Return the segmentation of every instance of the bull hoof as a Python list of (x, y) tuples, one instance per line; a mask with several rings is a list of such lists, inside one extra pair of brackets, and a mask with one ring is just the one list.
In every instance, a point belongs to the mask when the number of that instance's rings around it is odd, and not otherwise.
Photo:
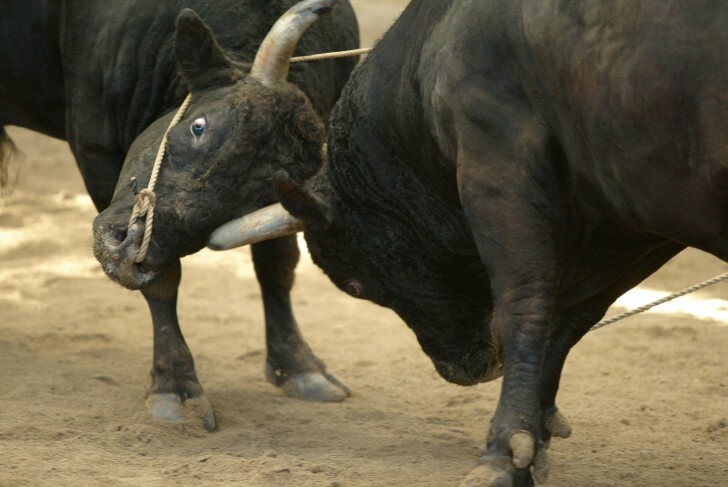
[(308, 372), (296, 375), (290, 378), (281, 385), (281, 389), (287, 396), (299, 399), (316, 402), (341, 402), (348, 396), (347, 391), (343, 389), (331, 382), (322, 374)]
[(278, 386), (289, 397), (315, 402), (341, 402), (351, 395), (351, 390), (334, 376), (326, 372), (302, 372), (288, 377), (285, 381), (281, 382), (279, 377), (268, 363), (266, 363), (265, 374), (268, 381), (274, 385)]
[(544, 483), (548, 476), (548, 463), (545, 448), (538, 446), (530, 433), (523, 431), (517, 431), (500, 439), (508, 441), (494, 441), (489, 447), (489, 452), (479, 459), (479, 463), (461, 483), (461, 487), (532, 487), (536, 483)]
[(216, 426), (215, 416), (210, 404), (204, 394), (182, 401), (179, 395), (172, 393), (151, 393), (147, 401), (147, 405), (152, 416), (156, 419), (167, 422), (201, 421), (202, 427), (209, 432), (214, 430)]
[(488, 460), (484, 463), (477, 465), (460, 484), (460, 487), (512, 487), (513, 483), (509, 465), (510, 459), (504, 456), (502, 461), (494, 460)]
[(568, 438), (572, 432), (572, 428), (565, 416), (556, 408), (555, 408), (553, 413), (545, 420), (544, 425), (545, 430), (550, 434), (550, 436), (561, 438)]
[(507, 457), (501, 457), (498, 459), (480, 459), (486, 463), (478, 464), (460, 484), (460, 487), (533, 487), (535, 478), (536, 483), (544, 483), (546, 479), (540, 476), (543, 472), (539, 466), (534, 465), (533, 478), (529, 469), (514, 470), (511, 464), (511, 459)]

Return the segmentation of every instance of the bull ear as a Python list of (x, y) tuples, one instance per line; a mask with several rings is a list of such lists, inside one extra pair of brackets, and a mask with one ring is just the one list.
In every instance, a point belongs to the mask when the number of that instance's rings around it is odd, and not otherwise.
[(273, 175), (273, 183), (279, 199), (284, 208), (292, 215), (301, 220), (306, 224), (326, 224), (330, 221), (328, 207), (322, 198), (314, 192), (292, 181), (286, 171), (280, 170)]
[(230, 84), (235, 81), (237, 71), (233, 64), (225, 55), (219, 45), (211, 28), (191, 9), (183, 9), (177, 18), (174, 42), (175, 53), (180, 72), (192, 91), (205, 88)]

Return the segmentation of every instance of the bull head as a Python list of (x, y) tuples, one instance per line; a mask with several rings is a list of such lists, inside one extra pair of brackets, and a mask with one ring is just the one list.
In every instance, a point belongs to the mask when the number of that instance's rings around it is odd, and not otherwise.
[[(335, 6), (336, 0), (307, 0), (296, 5), (277, 21), (261, 44), (251, 69), (250, 75), (269, 85), (284, 81), (287, 77), (291, 59), (298, 41), (307, 28), (317, 19), (320, 14), (330, 10)], [(297, 233), (303, 229), (303, 222), (290, 214), (279, 202), (229, 222), (214, 231), (208, 243), (208, 247), (214, 250), (225, 250)], [(280, 197), (289, 200), (291, 207), (299, 207), (303, 213), (324, 214), (323, 206), (313, 194), (308, 193), (290, 181), (285, 171), (281, 171), (273, 178)]]
[[(287, 77), (291, 59), (300, 38), (307, 28), (323, 13), (332, 9), (337, 4), (335, 0), (309, 0), (300, 3), (293, 7), (276, 22), (260, 46), (249, 74), (265, 84), (272, 84), (284, 81)], [(224, 224), (213, 232), (208, 243), (209, 248), (215, 250), (225, 250), (293, 234), (303, 230), (303, 222), (290, 214), (279, 202)], [(289, 198), (293, 203), (318, 209), (314, 199), (310, 197), (299, 187), (291, 183), (285, 171), (279, 171), (274, 179), (280, 197)]]
[[(160, 140), (174, 113), (168, 113), (149, 125), (130, 145), (111, 204), (94, 221), (94, 252), (107, 275), (129, 289), (146, 288), (180, 257), (197, 251), (205, 245), (211, 232), (222, 224), (276, 199), (269, 182), (271, 171), (282, 167), (298, 180), (311, 177), (320, 165), (325, 132), (322, 121), (306, 95), (296, 86), (286, 81), (291, 56), (299, 39), (320, 14), (334, 8), (335, 0), (307, 0), (296, 5), (279, 19), (261, 44), (250, 71), (221, 48), (211, 28), (187, 8), (178, 16), (174, 42), (174, 53), (180, 73), (192, 95), (190, 105), (184, 116), (168, 133), (168, 144), (155, 190), (157, 197), (156, 214), (149, 250), (142, 262), (135, 262), (142, 235), (127, 226), (135, 195), (128, 182), (133, 178), (143, 188), (147, 183)], [(297, 231), (301, 227), (290, 219), (284, 233)]]

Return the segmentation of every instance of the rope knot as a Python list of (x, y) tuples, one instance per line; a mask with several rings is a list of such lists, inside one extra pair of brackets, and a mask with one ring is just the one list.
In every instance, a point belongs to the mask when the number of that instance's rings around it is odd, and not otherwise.
[(138, 216), (145, 216), (150, 208), (154, 208), (156, 205), (156, 195), (152, 189), (148, 188), (143, 188), (135, 197), (136, 202), (134, 207), (139, 206), (139, 211)]
[(143, 236), (135, 262), (140, 263), (144, 260), (148, 251), (153, 229), (154, 210), (156, 203), (156, 196), (154, 189), (163, 158), (165, 154), (168, 138), (169, 131), (180, 121), (191, 101), (191, 94), (188, 94), (167, 128), (160, 143), (153, 165), (148, 187), (136, 193), (136, 178), (132, 178), (130, 181), (132, 189), (135, 193), (135, 203), (129, 220), (128, 231), (135, 225), (139, 217), (146, 217), (145, 226)]
[(137, 255), (134, 259), (136, 263), (141, 263), (145, 258), (148, 251), (152, 233), (154, 213), (154, 209), (156, 204), (156, 195), (151, 188), (145, 188), (135, 195), (135, 203), (129, 220), (128, 231), (130, 231), (140, 217), (146, 217), (145, 226), (141, 244)]

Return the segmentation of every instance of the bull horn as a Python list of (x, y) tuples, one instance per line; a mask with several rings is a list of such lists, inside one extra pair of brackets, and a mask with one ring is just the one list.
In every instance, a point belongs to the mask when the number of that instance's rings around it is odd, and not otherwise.
[(256, 243), (276, 238), (294, 234), (303, 229), (303, 223), (288, 213), (279, 202), (228, 222), (217, 228), (211, 235), (207, 247), (213, 250), (225, 250), (237, 247)]
[(326, 13), (334, 8), (337, 2), (336, 0), (306, 0), (296, 4), (283, 14), (273, 26), (263, 41), (259, 48), (251, 69), (250, 75), (267, 85), (269, 85), (286, 80), (288, 74), (290, 61), (299, 40), (308, 27), (314, 23), (322, 13)]

